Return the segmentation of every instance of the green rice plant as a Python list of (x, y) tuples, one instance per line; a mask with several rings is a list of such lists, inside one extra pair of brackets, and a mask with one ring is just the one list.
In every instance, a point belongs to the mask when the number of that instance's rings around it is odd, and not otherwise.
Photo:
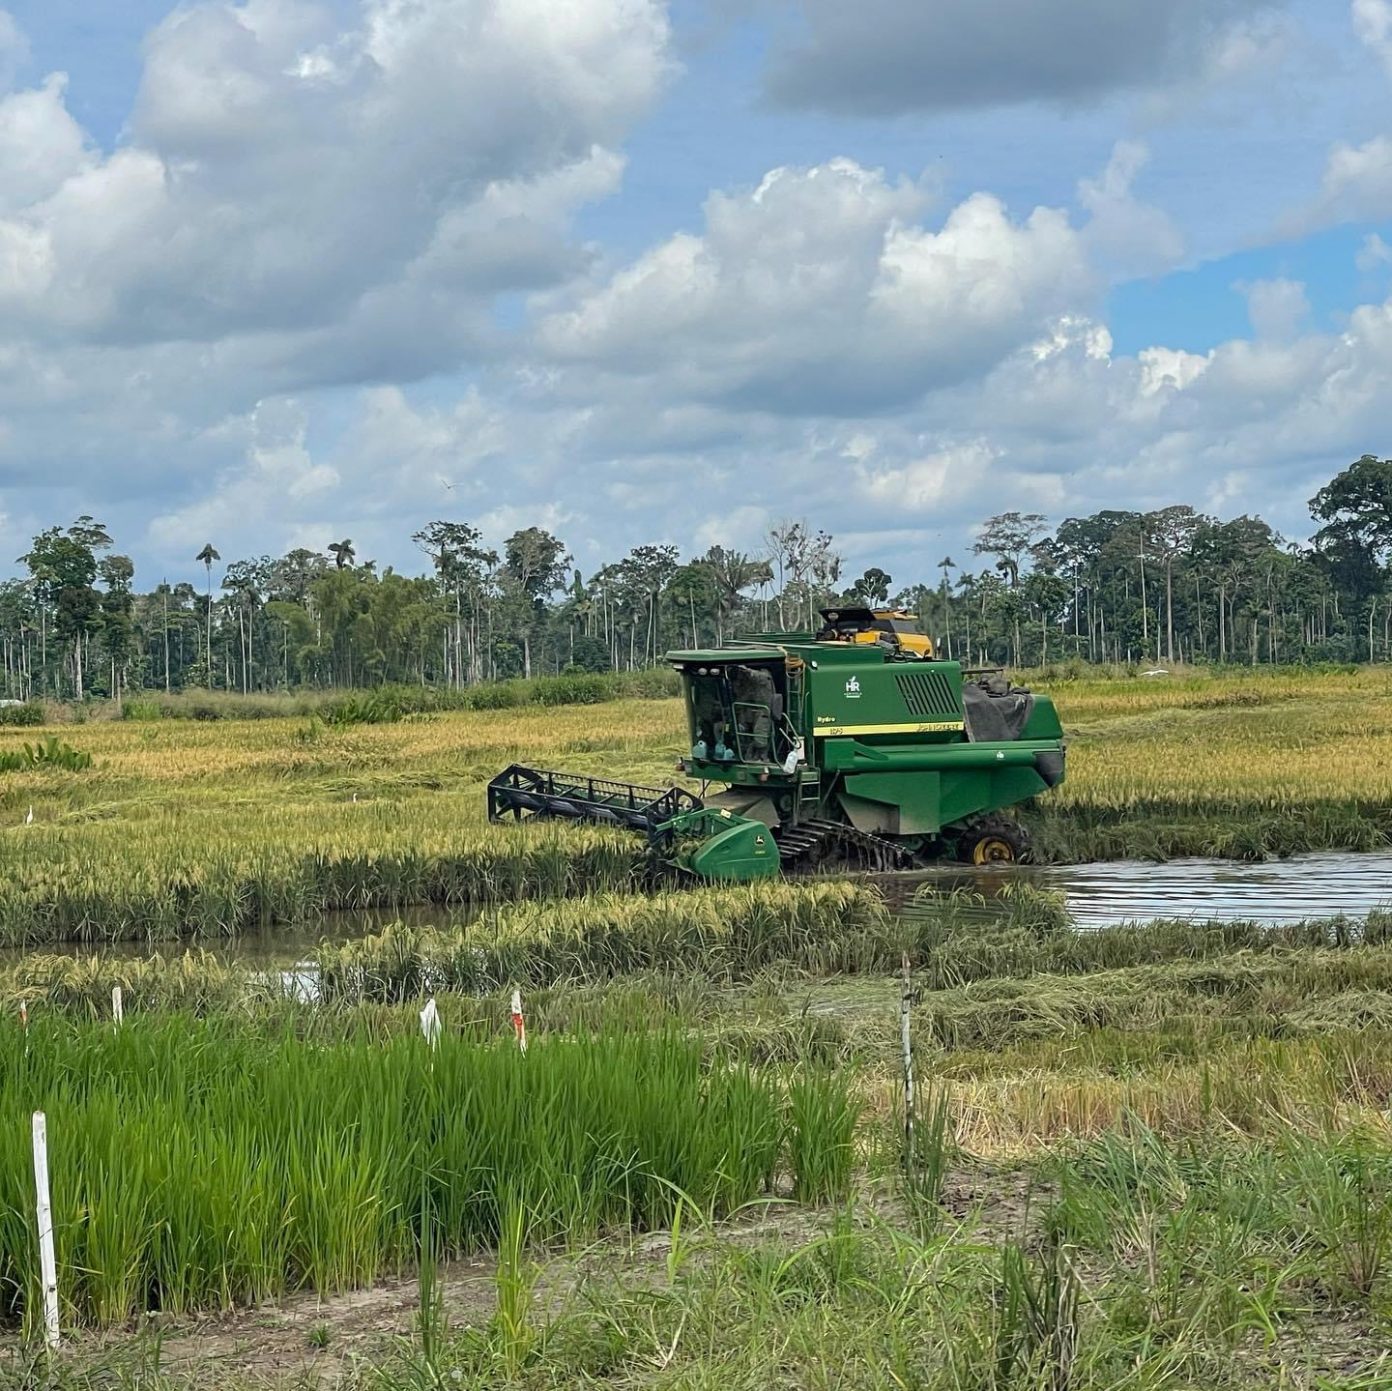
[(804, 1072), (789, 1086), (788, 1149), (795, 1175), (793, 1196), (803, 1202), (821, 1202), (842, 1199), (847, 1195), (856, 1158), (855, 1133), (861, 1110), (847, 1077), (833, 1073)]
[(243, 1306), (302, 1286), (326, 1293), (363, 1284), (420, 1256), (425, 1214), (442, 1258), (495, 1246), (507, 1233), (510, 1205), (526, 1208), (530, 1241), (572, 1239), (618, 1227), (653, 1227), (670, 1221), (680, 1192), (718, 1216), (767, 1191), (781, 1173), (795, 1192), (818, 1195), (844, 1182), (849, 1079), (821, 1077), (804, 1088), (796, 1133), (782, 1120), (794, 1105), (790, 1089), (769, 1075), (738, 1066), (707, 1067), (699, 1040), (666, 1033), (535, 1038), (528, 1053), (446, 1031), (435, 1050), (409, 1034), (303, 1039), (289, 1028), (221, 1014), (202, 1021), (174, 1015), (127, 1020), (124, 1028), (36, 1017), (25, 1034), (15, 1020), (0, 1021), (0, 1313), (32, 1321), (37, 1277), (31, 1218), (28, 1112), (43, 1108), (49, 1117), (56, 1240), (65, 1320), (111, 1326), (147, 1309), (178, 1313)]
[(1079, 1339), (1079, 1283), (1067, 1248), (1050, 1241), (1037, 1258), (1012, 1241), (1001, 1248), (996, 1303), (994, 1385), (1005, 1387), (1022, 1383), (1040, 1387), (1041, 1391), (1067, 1391), (1072, 1384)]
[(502, 1197), (495, 1283), (497, 1303), (491, 1329), (500, 1361), (510, 1379), (517, 1377), (533, 1345), (532, 1302), (539, 1267), (528, 1258), (528, 1217), (526, 1209), (515, 1192), (505, 1192)]

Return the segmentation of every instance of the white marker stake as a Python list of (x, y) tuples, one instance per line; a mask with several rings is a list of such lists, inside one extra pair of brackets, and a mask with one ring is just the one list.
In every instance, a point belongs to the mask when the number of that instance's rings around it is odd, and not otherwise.
[(36, 1189), (38, 1229), (46, 1338), (49, 1348), (57, 1349), (60, 1340), (56, 1264), (54, 1250), (47, 1149), (46, 1118), (44, 1112), (34, 1112), (33, 1117), (33, 1153)]
[(118, 985), (112, 988), (112, 1010), (114, 1023), (119, 1027), (123, 1022), (123, 1005), (122, 988)]
[(521, 999), (520, 990), (514, 989), (511, 998), (511, 1019), (520, 1050), (524, 1055), (527, 1049), (526, 1031)]
[(419, 1015), (423, 1035), (432, 1049), (437, 1047), (442, 1027), (442, 1025), (433, 995)]

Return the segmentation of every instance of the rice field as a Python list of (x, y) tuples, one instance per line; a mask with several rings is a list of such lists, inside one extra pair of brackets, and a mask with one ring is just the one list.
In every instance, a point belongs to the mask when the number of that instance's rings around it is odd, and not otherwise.
[(1052, 687), (1070, 738), (1069, 778), (1040, 812), (1036, 823), (1046, 857), (1072, 860), (1196, 854), (1242, 858), (1320, 849), (1373, 849), (1392, 843), (1392, 674), (1380, 667), (1351, 672), (1274, 672), (1064, 681)]
[[(94, 757), (91, 769), (12, 772), (0, 790), (0, 938), (41, 948), (0, 963), (0, 1385), (100, 1391), (506, 1388), (913, 1387), (929, 1391), (1382, 1390), (1392, 1377), (1392, 917), (1285, 924), (1159, 922), (1078, 933), (1059, 898), (1020, 883), (989, 902), (962, 890), (891, 912), (875, 885), (826, 881), (655, 891), (640, 878), (633, 840), (585, 828), (488, 828), (482, 785), (512, 760), (663, 781), (681, 740), (673, 701), (626, 700), (598, 706), (465, 711), (334, 728), (311, 716), (67, 725), (63, 739)], [(1053, 687), (1072, 737), (1069, 783), (1030, 814), (1040, 843), (1058, 858), (1386, 844), (1392, 722), (1386, 677), (1367, 672), (1059, 681)], [(435, 926), (394, 923), (350, 943), (323, 941), (291, 978), (240, 963), (222, 939), (254, 922), (310, 920), (325, 908), (441, 904)], [(65, 1353), (49, 1360), (37, 1341), (29, 1111), (42, 1105), (49, 1119)], [(912, 1149), (904, 1144), (900, 963), (908, 958), (917, 1086)], [(46, 944), (144, 937), (163, 955), (59, 955)], [(419, 1011), (432, 996), (446, 1025), (437, 1051), (422, 1039)], [(514, 987), (525, 1001), (529, 1049), (521, 1055), (509, 1020)], [(123, 989), (125, 1023), (111, 1021), (111, 988)]]
[[(337, 959), (347, 978), (312, 1005), (208, 951), (141, 963), (37, 957), (6, 969), (0, 990), (0, 1287), (13, 1331), (0, 1362), (31, 1376), (34, 1273), (27, 1113), (42, 1104), (50, 1117), (68, 1387), (237, 1385), (238, 1368), (258, 1387), (619, 1386), (820, 1385), (818, 1367), (837, 1367), (837, 1387), (902, 1385), (956, 1387), (1377, 1387), (1392, 1344), (1392, 960), (1386, 916), (1284, 926), (1155, 924), (1075, 935), (1047, 894), (1018, 893), (993, 928), (975, 905), (950, 899), (895, 922), (867, 887), (826, 884), (521, 904), (444, 934), (394, 928)], [(896, 947), (911, 953), (919, 1098), (913, 1163), (904, 1168)], [(334, 1292), (383, 1282), (410, 1290), (411, 1322), (349, 1335)], [(451, 1281), (452, 1260), (493, 1252), (486, 1300)], [(524, 984), (530, 1049), (519, 1053), (508, 1022), (508, 975)], [(431, 989), (448, 1026), (436, 1053), (422, 1039), (416, 1013)], [(234, 1322), (237, 1354), (194, 1317), (211, 1310)], [(108, 1017), (112, 980), (130, 989), (120, 1029)], [(159, 1310), (158, 1363), (138, 1329)], [(316, 1314), (294, 1315), (296, 1290), (314, 1292)], [(278, 1371), (258, 1361), (259, 1338), (271, 1340)], [(93, 1342), (83, 1325), (124, 1331)]]
[(45, 1109), (49, 1125), (59, 1277), (67, 1323), (122, 1324), (138, 1313), (226, 1310), (304, 1288), (331, 1295), (418, 1262), (424, 1241), (443, 1259), (497, 1245), (512, 1207), (522, 1216), (528, 1241), (582, 1241), (614, 1228), (667, 1226), (681, 1200), (724, 1214), (784, 1183), (800, 1200), (817, 1202), (845, 1193), (856, 1107), (836, 1075), (802, 1075), (789, 1084), (745, 1067), (704, 1068), (699, 1045), (665, 1032), (538, 1037), (525, 1056), (512, 1046), (476, 1043), (446, 1030), (435, 1047), (409, 1035), (312, 1044), (227, 1017), (195, 1022), (176, 1016), (146, 1016), (121, 1028), (48, 1019), (24, 1029), (11, 1017), (0, 1034), (0, 1315), (33, 1321), (38, 1274), (30, 1228), (28, 1112)]
[[(266, 921), (300, 921), (334, 909), (495, 903), (635, 887), (641, 857), (634, 838), (592, 828), (489, 828), (484, 819), (484, 785), (495, 772), (516, 760), (660, 784), (669, 780), (684, 738), (676, 700), (623, 699), (595, 705), (442, 712), (376, 725), (329, 726), (315, 717), (105, 722), (62, 726), (63, 738), (94, 761), (89, 770), (40, 769), (6, 774), (0, 784), (0, 943), (225, 936)], [(1392, 839), (1392, 677), (1371, 668), (1351, 674), (1287, 673), (1059, 681), (1051, 685), (1070, 735), (1069, 780), (1028, 815), (1042, 856), (1059, 860), (1210, 854), (1241, 857), (1319, 848), (1373, 849)], [(35, 731), (0, 729), (0, 756)]]
[[(837, 1367), (837, 1387), (925, 1386), (1306, 1388), (1380, 1388), (1392, 1345), (1392, 960), (1387, 917), (1282, 926), (1157, 924), (1077, 936), (1046, 896), (1025, 894), (1004, 908), (1000, 932), (952, 901), (903, 921), (916, 987), (911, 1018), (920, 1090), (912, 1165), (903, 1164), (897, 973), (883, 960), (846, 974), (877, 914), (835, 884), (777, 890), (821, 896), (824, 958), (806, 958), (794, 933), (782, 958), (756, 933), (756, 971), (691, 969), (687, 949), (697, 894), (659, 897), (628, 941), (673, 945), (667, 959), (613, 951), (626, 898), (594, 903), (595, 941), (575, 971), (584, 901), (524, 905), (497, 949), (566, 966), (526, 991), (530, 1051), (518, 1053), (494, 972), (438, 980), (393, 971), (314, 1006), (255, 988), (254, 974), (205, 953), (141, 965), (119, 1030), (104, 999), (117, 964), (42, 957), (7, 971), (0, 1058), (0, 1285), (18, 1341), (0, 1347), (21, 1368), (34, 1291), (27, 1111), (43, 1103), (51, 1128), (70, 1386), (236, 1386), (239, 1362), (190, 1315), (213, 1309), (234, 1320), (249, 1387), (571, 1386), (820, 1385), (818, 1368)], [(409, 1325), (350, 1335), (332, 1292), (385, 1280), (419, 1291)], [(255, 1349), (294, 1290), (318, 1292), (297, 1337), (301, 1366), (269, 1374)], [(497, 1251), (485, 1301), (451, 1280), (451, 1259)], [(415, 1013), (431, 987), (448, 1026), (436, 1054), (422, 1040)], [(741, 909), (755, 921), (770, 902), (704, 904), (722, 934)], [(163, 1310), (156, 1371), (139, 1319)], [(406, 932), (412, 963), (436, 962), (434, 940)], [(115, 1343), (83, 1341), (82, 1324), (127, 1330)], [(27, 1036), (14, 1015), (16, 990), (30, 1003)]]

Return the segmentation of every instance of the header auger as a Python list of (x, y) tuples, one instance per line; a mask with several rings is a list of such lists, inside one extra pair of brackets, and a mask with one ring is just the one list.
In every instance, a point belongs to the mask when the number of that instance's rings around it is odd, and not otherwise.
[(489, 819), (538, 816), (620, 825), (644, 834), (655, 858), (706, 879), (747, 880), (837, 864), (872, 870), (905, 869), (949, 856), (976, 864), (1018, 862), (1029, 854), (1025, 833), (1005, 811), (1062, 782), (1065, 769), (1063, 733), (1051, 700), (992, 676), (973, 679), (957, 662), (932, 660), (903, 628), (907, 617), (896, 614), (886, 640), (866, 639), (860, 610), (827, 610), (819, 632), (771, 634), (720, 648), (670, 652), (667, 659), (681, 676), (690, 745), (680, 769), (703, 787), (701, 796), (680, 788), (655, 788), (513, 765), (488, 784)]

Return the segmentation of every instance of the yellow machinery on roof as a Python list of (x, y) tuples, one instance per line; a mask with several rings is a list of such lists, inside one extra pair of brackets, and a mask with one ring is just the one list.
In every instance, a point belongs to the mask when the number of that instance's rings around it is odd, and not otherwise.
[(918, 617), (914, 612), (892, 608), (871, 608), (863, 606), (840, 606), (821, 610), (825, 626), (817, 635), (818, 639), (887, 646), (906, 656), (930, 659), (934, 656), (933, 640), (922, 632)]

